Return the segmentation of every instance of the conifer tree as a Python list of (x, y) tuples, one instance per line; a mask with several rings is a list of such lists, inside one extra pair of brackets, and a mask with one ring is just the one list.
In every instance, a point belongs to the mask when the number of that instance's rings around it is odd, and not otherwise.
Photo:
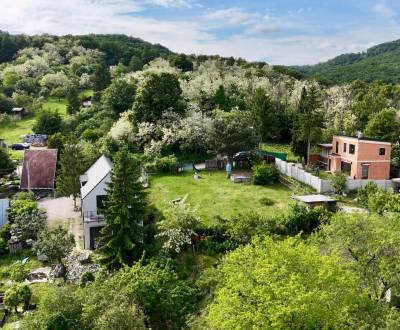
[(86, 166), (84, 159), (83, 151), (81, 146), (73, 141), (69, 141), (71, 142), (66, 143), (60, 157), (60, 170), (59, 175), (57, 179), (57, 192), (64, 196), (73, 196), (74, 204), (74, 208), (77, 209), (76, 203), (76, 199), (80, 192), (80, 182), (79, 177), (85, 172)]
[(104, 216), (105, 214), (106, 224), (102, 231), (102, 235), (99, 241), (101, 247), (99, 248), (100, 258), (100, 262), (110, 269), (117, 269), (124, 265), (130, 266), (141, 257), (143, 250), (143, 223), (146, 213), (146, 196), (142, 185), (139, 181), (140, 175), (140, 164), (138, 159), (133, 155), (129, 153), (127, 148), (123, 148), (115, 156), (113, 168), (111, 174), (111, 179), (107, 189), (108, 197), (105, 203)]

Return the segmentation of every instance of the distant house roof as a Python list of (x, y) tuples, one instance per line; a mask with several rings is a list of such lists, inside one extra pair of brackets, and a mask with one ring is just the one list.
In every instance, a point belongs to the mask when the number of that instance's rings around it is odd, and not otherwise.
[(81, 198), (83, 199), (103, 180), (111, 171), (112, 167), (112, 163), (110, 159), (103, 155), (80, 177), (81, 183), (86, 182), (81, 189)]
[(21, 107), (14, 107), (16, 108), (12, 108), (12, 112), (21, 112), (27, 110), (25, 108)]
[(23, 189), (54, 189), (55, 175), (56, 171), (57, 159), (57, 149), (45, 149), (43, 150), (25, 150), (23, 163), (21, 183), (20, 188)]
[(320, 147), (325, 148), (332, 148), (333, 144), (332, 146), (332, 143), (322, 143), (317, 145)]
[(335, 200), (327, 196), (319, 194), (315, 194), (317, 195), (307, 195), (297, 196), (293, 196), (293, 199), (306, 203), (320, 203), (335, 202)]

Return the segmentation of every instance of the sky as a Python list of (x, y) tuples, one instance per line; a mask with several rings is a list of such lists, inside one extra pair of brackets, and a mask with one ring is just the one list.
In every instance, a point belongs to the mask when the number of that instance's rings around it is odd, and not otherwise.
[(253, 61), (265, 61), (271, 64), (298, 65), (318, 63), (344, 53), (365, 51), (368, 47), (384, 42), (400, 39), (400, 0), (255, 0), (251, 1), (227, 0), (212, 1), (206, 0), (0, 0), (0, 30), (12, 33), (39, 34), (44, 33), (62, 35), (66, 34), (111, 33), (126, 34), (154, 43), (159, 43), (176, 52), (191, 54), (203, 54), (240, 57)]

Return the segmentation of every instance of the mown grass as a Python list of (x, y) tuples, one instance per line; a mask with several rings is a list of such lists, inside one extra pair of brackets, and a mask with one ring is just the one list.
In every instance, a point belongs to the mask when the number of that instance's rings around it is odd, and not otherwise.
[[(38, 111), (31, 113), (26, 117), (20, 120), (16, 120), (5, 126), (0, 126), (0, 138), (5, 139), (5, 142), (10, 146), (15, 143), (22, 142), (23, 136), (27, 134), (32, 133), (32, 128), (35, 122), (38, 112)], [(64, 118), (67, 116), (66, 107), (67, 109), (67, 104), (65, 99), (52, 98), (48, 98), (43, 104), (41, 109), (46, 110), (58, 111), (60, 115)], [(23, 151), (12, 151), (10, 148), (10, 153), (12, 158), (17, 160), (22, 159), (23, 155)]]
[[(195, 208), (198, 215), (202, 217), (208, 225), (212, 226), (213, 220), (217, 216), (228, 218), (240, 213), (254, 211), (268, 216), (279, 213), (287, 209), (290, 202), (292, 193), (290, 189), (280, 184), (269, 186), (257, 186), (250, 184), (236, 184), (226, 178), (225, 172), (212, 172), (214, 173), (201, 172), (201, 180), (195, 180), (191, 172), (178, 175), (159, 175), (151, 177), (149, 192), (149, 201), (162, 212), (166, 208), (171, 206), (174, 199), (186, 197), (186, 201), (191, 207)], [(272, 200), (272, 205), (265, 203), (265, 199)]]

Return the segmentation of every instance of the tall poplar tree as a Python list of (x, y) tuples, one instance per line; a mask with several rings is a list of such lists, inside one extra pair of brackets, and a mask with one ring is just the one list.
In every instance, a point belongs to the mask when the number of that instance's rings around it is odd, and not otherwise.
[(100, 262), (110, 269), (117, 269), (125, 265), (131, 266), (142, 256), (144, 239), (143, 230), (143, 224), (147, 209), (146, 196), (142, 185), (139, 180), (141, 174), (139, 161), (134, 155), (130, 154), (127, 148), (123, 148), (115, 156), (113, 168), (111, 174), (111, 179), (107, 189), (108, 198), (105, 202), (104, 212), (106, 223), (99, 241), (101, 247), (99, 248), (100, 258)]

